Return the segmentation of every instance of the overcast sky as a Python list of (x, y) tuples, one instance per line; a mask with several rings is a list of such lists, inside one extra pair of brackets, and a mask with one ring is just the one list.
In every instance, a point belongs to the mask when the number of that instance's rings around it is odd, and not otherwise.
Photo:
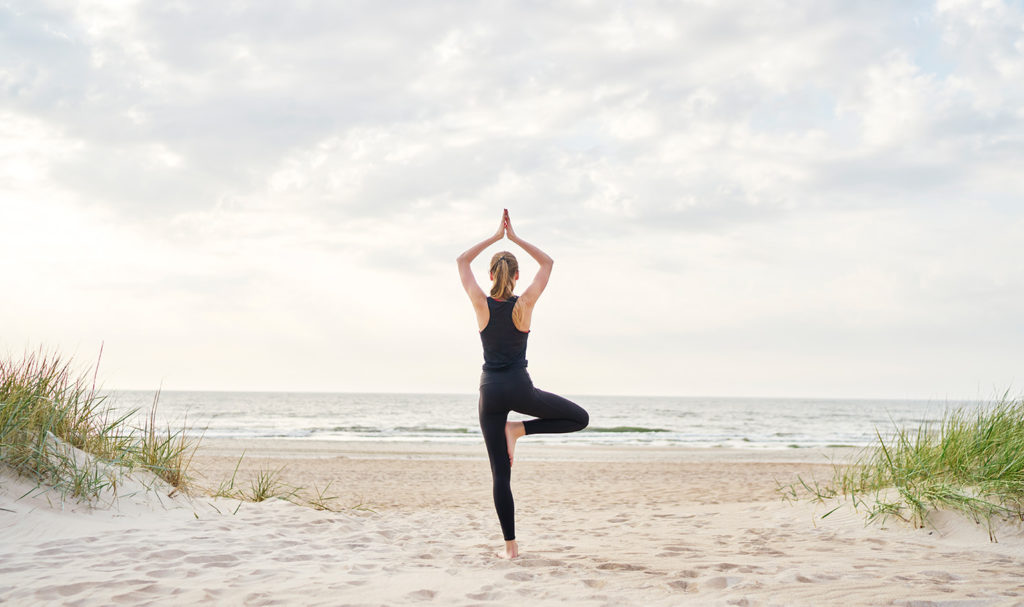
[[(50, 2), (0, 2), (0, 349), (15, 356), (41, 346), (90, 362), (105, 342), (101, 376), (109, 388), (174, 389), (474, 392), (482, 359), (471, 306), (458, 282), (455, 255), (493, 232), (506, 206), (520, 234), (555, 257), (555, 274), (536, 311), (528, 358), (536, 385), (568, 394), (629, 394), (959, 398), (1018, 389), (1024, 377), (1024, 14), (1020, 1), (585, 2)], [(485, 252), (474, 266), (484, 281), (487, 257), (506, 243)]]

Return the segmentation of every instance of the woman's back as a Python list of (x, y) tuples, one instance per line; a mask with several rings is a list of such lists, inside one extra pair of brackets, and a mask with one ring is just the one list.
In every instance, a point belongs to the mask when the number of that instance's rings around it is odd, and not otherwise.
[(487, 298), (489, 313), (488, 325), (480, 332), (483, 349), (484, 361), (483, 370), (488, 371), (496, 371), (523, 368), (527, 367), (526, 353), (529, 331), (519, 331), (513, 319), (513, 315), (518, 297), (513, 296), (506, 300), (497, 300), (491, 297)]

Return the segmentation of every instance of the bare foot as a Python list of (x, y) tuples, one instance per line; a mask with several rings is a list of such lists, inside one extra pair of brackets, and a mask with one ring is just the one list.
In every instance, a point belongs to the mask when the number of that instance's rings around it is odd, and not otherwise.
[(525, 435), (525, 427), (522, 421), (510, 421), (506, 422), (505, 431), (507, 447), (509, 457), (510, 465), (514, 464), (514, 453), (517, 439)]
[(513, 541), (506, 541), (505, 554), (499, 553), (495, 554), (500, 558), (508, 559), (510, 560), (519, 557), (518, 545), (516, 541), (512, 540)]

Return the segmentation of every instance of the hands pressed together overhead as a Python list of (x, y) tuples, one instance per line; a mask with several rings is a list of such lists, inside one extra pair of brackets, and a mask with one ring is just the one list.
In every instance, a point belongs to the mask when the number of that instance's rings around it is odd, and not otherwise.
[(499, 227), (495, 235), (496, 240), (499, 240), (507, 236), (511, 241), (516, 242), (518, 238), (512, 226), (508, 211), (507, 209), (504, 209)]

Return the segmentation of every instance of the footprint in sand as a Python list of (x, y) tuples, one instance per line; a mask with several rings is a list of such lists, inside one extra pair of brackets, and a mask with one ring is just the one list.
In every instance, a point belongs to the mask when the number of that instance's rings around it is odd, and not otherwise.
[(799, 583), (814, 583), (818, 581), (809, 576), (794, 572), (786, 572), (776, 577), (777, 582), (788, 583), (796, 582)]
[(602, 570), (631, 571), (642, 571), (648, 569), (642, 566), (623, 563), (607, 563), (597, 566), (597, 569)]
[(663, 547), (663, 550), (669, 552), (689, 552), (693, 550), (686, 546), (680, 545), (668, 545)]
[[(120, 604), (134, 605), (139, 603), (139, 597), (135, 595), (133, 591), (128, 592), (113, 596), (111, 599), (112, 602)], [(208, 599), (210, 597), (204, 597)]]
[(186, 551), (169, 549), (170, 550), (161, 550), (153, 552), (149, 555), (149, 558), (153, 558), (167, 560), (180, 558), (185, 556), (189, 553), (185, 552)]
[(251, 593), (245, 596), (244, 600), (244, 604), (249, 605), (263, 605), (276, 604), (274, 599), (269, 593)]
[(962, 576), (956, 575), (945, 571), (935, 570), (926, 570), (918, 572), (919, 575), (944, 581), (960, 581), (964, 579)]
[(551, 559), (533, 558), (519, 558), (515, 563), (521, 566), (530, 567), (544, 567), (546, 566), (553, 567), (561, 565), (561, 561)]
[(77, 594), (94, 586), (91, 582), (80, 582), (80, 583), (61, 585), (62, 586), (51, 587), (51, 589), (61, 596), (68, 597)]
[(135, 590), (138, 592), (141, 592), (153, 594), (160, 594), (164, 592), (164, 588), (156, 583), (151, 583), (151, 584), (144, 586)]
[(209, 566), (228, 566), (228, 564), (235, 562), (239, 560), (237, 556), (226, 554), (216, 554), (212, 555), (200, 555), (188, 557), (182, 560), (186, 562), (196, 564), (201, 564)]
[(431, 600), (435, 598), (437, 594), (437, 591), (426, 589), (421, 589), (407, 594), (406, 597), (411, 599), (424, 600)]
[(523, 582), (532, 580), (535, 577), (534, 574), (526, 572), (511, 572), (513, 573), (506, 574), (505, 578), (510, 580), (517, 581), (523, 581)]
[(301, 562), (313, 560), (316, 558), (314, 555), (306, 554), (295, 554), (297, 555), (284, 556), (274, 559), (281, 562)]
[(738, 576), (718, 576), (701, 581), (700, 586), (704, 588), (717, 590), (729, 588), (735, 586), (744, 580), (743, 578)]

